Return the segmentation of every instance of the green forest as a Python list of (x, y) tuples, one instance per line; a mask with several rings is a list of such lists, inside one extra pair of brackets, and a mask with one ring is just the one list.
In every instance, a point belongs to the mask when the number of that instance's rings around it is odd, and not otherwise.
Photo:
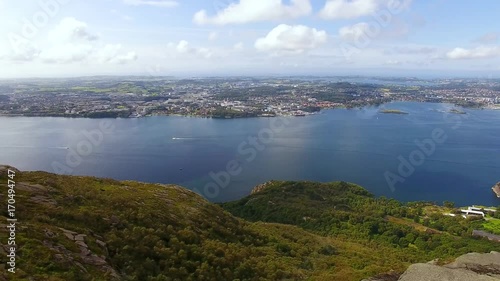
[[(87, 177), (63, 176), (40, 172), (19, 172), (16, 177), (16, 202), (17, 216), (20, 222), (17, 234), (18, 265), (15, 275), (0, 270), (0, 280), (118, 280), (341, 280), (352, 281), (383, 274), (400, 274), (411, 264), (438, 259), (445, 263), (464, 253), (500, 251), (500, 244), (471, 236), (472, 230), (490, 227), (481, 219), (465, 219), (441, 215), (442, 207), (423, 202), (403, 204), (395, 200), (375, 197), (360, 186), (343, 182), (328, 183), (272, 181), (257, 187), (252, 194), (240, 200), (221, 204), (213, 204), (187, 189), (172, 185), (151, 184)], [(1, 201), (5, 202), (7, 177), (0, 169)], [(7, 263), (4, 247), (0, 247), (0, 263)], [(6, 222), (7, 213), (2, 202), (1, 219)], [(5, 243), (7, 233), (2, 229), (0, 243)]]

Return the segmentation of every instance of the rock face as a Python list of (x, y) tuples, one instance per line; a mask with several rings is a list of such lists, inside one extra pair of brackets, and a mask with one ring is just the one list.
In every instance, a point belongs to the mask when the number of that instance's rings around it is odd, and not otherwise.
[(444, 266), (440, 266), (429, 263), (427, 264), (417, 264), (411, 265), (408, 269), (399, 279), (399, 281), (496, 281), (500, 280), (500, 253), (496, 252), (492, 252), (488, 254), (481, 254), (473, 253), (464, 255), (456, 259), (456, 261), (450, 264)]

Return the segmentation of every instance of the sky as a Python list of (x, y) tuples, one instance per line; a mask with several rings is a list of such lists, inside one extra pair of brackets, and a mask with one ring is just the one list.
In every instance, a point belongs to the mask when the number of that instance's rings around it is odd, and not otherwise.
[(500, 77), (500, 23), (498, 16), (500, 1), (492, 0), (237, 0), (0, 0), (0, 78), (35, 77), (61, 77), (99, 75), (204, 76), (369, 75), (392, 76), (459, 76), (493, 78)]

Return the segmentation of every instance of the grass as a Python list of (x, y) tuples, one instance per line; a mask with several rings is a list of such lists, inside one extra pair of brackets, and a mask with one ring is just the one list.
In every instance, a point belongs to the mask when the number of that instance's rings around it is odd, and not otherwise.
[(409, 219), (402, 218), (398, 218), (391, 216), (387, 216), (387, 220), (391, 222), (396, 223), (402, 225), (410, 226), (411, 227), (418, 231), (423, 232), (425, 232), (429, 230), (433, 232), (434, 233), (443, 233), (442, 231), (436, 230), (425, 226), (415, 222)]
[(500, 219), (492, 219), (494, 218), (490, 219), (483, 224), (484, 229), (494, 234), (499, 235), (500, 235)]

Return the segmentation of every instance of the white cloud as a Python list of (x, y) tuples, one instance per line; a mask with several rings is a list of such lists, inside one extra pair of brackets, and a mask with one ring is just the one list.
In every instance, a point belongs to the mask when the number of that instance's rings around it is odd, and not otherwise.
[(169, 47), (174, 47), (177, 53), (183, 55), (189, 55), (209, 59), (213, 56), (213, 52), (210, 49), (202, 47), (192, 47), (189, 43), (189, 42), (185, 40), (182, 40), (176, 45), (170, 42)]
[(385, 63), (385, 65), (398, 65), (402, 64), (402, 62), (397, 60), (387, 60)]
[(291, 25), (281, 24), (269, 32), (266, 37), (258, 39), (255, 43), (255, 48), (261, 51), (281, 52), (291, 54), (299, 54), (304, 52), (304, 51), (316, 48), (323, 44), (327, 41), (327, 33), (324, 31), (319, 31), (316, 29), (301, 25), (289, 26)]
[(209, 41), (213, 41), (217, 39), (218, 37), (218, 33), (214, 31), (212, 32), (210, 32), (208, 37)]
[(411, 4), (412, 0), (397, 0), (399, 1), (391, 0), (327, 0), (326, 4), (319, 14), (323, 19), (352, 19), (371, 15), (384, 8), (385, 6), (393, 14), (398, 12), (406, 8)]
[(302, 16), (309, 15), (312, 11), (310, 0), (291, 0), (291, 5), (284, 4), (282, 0), (241, 0), (237, 3), (233, 3), (223, 10), (219, 12), (213, 17), (208, 16), (206, 10), (201, 10), (194, 15), (193, 21), (198, 24), (213, 24), (217, 25), (236, 24), (241, 24), (262, 21), (270, 21), (283, 20), (301, 17)]
[(362, 22), (361, 23), (355, 24), (351, 26), (346, 26), (339, 29), (339, 35), (343, 40), (351, 42), (354, 42), (361, 38), (361, 37), (366, 36), (369, 34), (370, 25), (368, 23)]
[(472, 49), (456, 48), (446, 54), (447, 58), (456, 60), (461, 59), (473, 59), (490, 58), (500, 56), (500, 47), (496, 46), (480, 46)]
[(3, 56), (0, 59), (7, 60), (28, 61), (32, 62), (39, 61), (44, 63), (61, 64), (82, 62), (114, 63), (121, 64), (138, 59), (135, 52), (121, 53), (122, 46), (118, 45), (104, 44), (99, 41), (99, 37), (88, 30), (88, 26), (85, 22), (79, 21), (74, 18), (69, 17), (61, 20), (60, 23), (48, 31), (48, 35), (39, 42), (35, 42), (17, 37), (11, 53)]
[(188, 42), (184, 40), (182, 40), (177, 44), (176, 48), (177, 52), (182, 53), (180, 54), (189, 53), (191, 49)]
[(40, 48), (31, 41), (24, 38), (18, 35), (11, 33), (13, 34), (9, 34), (9, 38), (10, 44), (12, 48), (10, 50), (6, 49), (3, 50), (1, 56), (0, 54), (0, 59), (4, 60), (21, 61), (31, 61), (35, 59), (39, 56), (40, 52)]
[(178, 6), (178, 2), (177, 1), (169, 0), (123, 0), (124, 3), (128, 5), (138, 6), (141, 5), (147, 5), (156, 7), (160, 7), (169, 8)]
[(233, 46), (233, 48), (234, 50), (239, 51), (243, 50), (244, 48), (244, 44), (241, 42), (237, 43)]
[(124, 64), (136, 60), (138, 56), (135, 52), (129, 52), (125, 54), (121, 54), (122, 46), (119, 44), (114, 45), (112, 44), (107, 44), (102, 48), (98, 49), (93, 55), (96, 59), (98, 61), (101, 63)]
[(343, 0), (328, 0), (325, 5), (325, 7), (321, 10), (320, 15), (322, 18), (329, 19), (346, 19), (355, 18), (372, 14), (376, 11), (379, 5), (377, 0), (355, 0), (351, 1)]
[(61, 21), (55, 28), (50, 31), (48, 35), (48, 39), (52, 42), (66, 42), (75, 40), (88, 41), (94, 41), (98, 39), (98, 36), (90, 33), (87, 29), (87, 24), (83, 22), (79, 21), (72, 17), (68, 17), (61, 20)]
[(67, 43), (58, 44), (46, 49), (42, 50), (39, 57), (43, 62), (50, 63), (65, 63), (80, 62), (85, 60), (91, 55), (94, 50), (93, 46), (89, 44)]

